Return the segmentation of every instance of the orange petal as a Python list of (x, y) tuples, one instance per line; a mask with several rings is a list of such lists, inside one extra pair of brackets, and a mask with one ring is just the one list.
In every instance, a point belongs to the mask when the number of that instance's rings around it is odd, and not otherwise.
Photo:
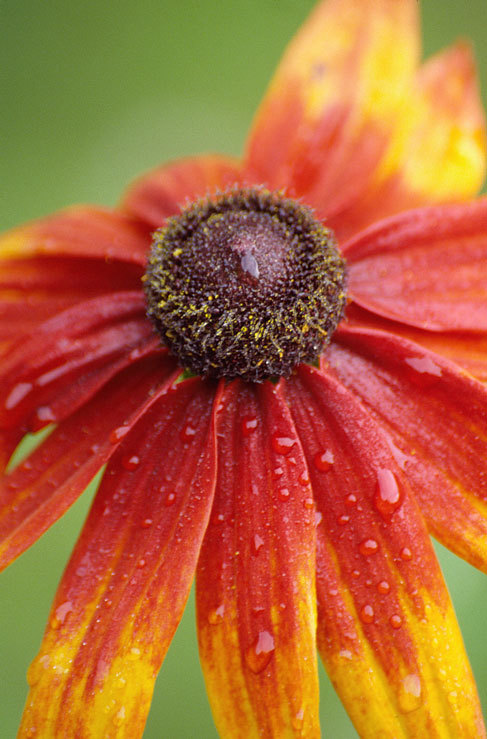
[(88, 519), (58, 590), (40, 652), (29, 671), (30, 691), (19, 736), (133, 738), (142, 735), (156, 676), (181, 616), (190, 588), (201, 542), (211, 509), (216, 471), (215, 437), (212, 410), (215, 386), (194, 379), (178, 384), (156, 402), (126, 436), (108, 466)]
[(235, 382), (226, 389), (218, 425), (219, 465), (215, 504), (200, 556), (197, 577), (197, 603), (200, 655), (215, 722), (222, 737), (319, 737), (318, 694), (315, 636), (314, 554), (315, 550), (314, 512), (304, 458), (295, 430), (279, 390), (267, 382), (258, 387)]
[(147, 230), (143, 229), (127, 216), (112, 210), (85, 206), (76, 206), (11, 230), (0, 236), (0, 259), (17, 259), (25, 257), (53, 256), (60, 257), (84, 257), (110, 261), (116, 260), (145, 266), (146, 255), (150, 245)]
[(396, 456), (414, 488), (415, 495), (430, 530), (446, 546), (478, 567), (487, 572), (487, 479), (485, 473), (487, 454), (487, 388), (454, 365), (414, 343), (384, 331), (342, 325), (325, 357), (343, 383), (350, 387), (389, 436)]
[(334, 378), (305, 366), (286, 385), (286, 393), (305, 453), (317, 508), (322, 520), (317, 529), (318, 643), (328, 671), (361, 737), (485, 737), (480, 706), (462, 640), (429, 538), (406, 477), (397, 464), (387, 440), (365, 408)]
[(462, 41), (430, 59), (420, 70), (415, 86), (405, 98), (390, 145), (365, 194), (351, 209), (336, 216), (339, 232), (343, 239), (348, 234), (357, 232), (369, 224), (395, 212), (422, 205), (466, 200), (478, 192), (484, 179), (486, 170), (486, 135), (485, 116), (481, 100), (475, 65), (470, 46)]
[(167, 218), (178, 213), (188, 202), (234, 185), (240, 181), (241, 177), (239, 164), (235, 159), (218, 155), (205, 155), (179, 160), (160, 167), (142, 176), (130, 186), (122, 201), (121, 208), (153, 229), (162, 226)]
[(250, 179), (267, 184), (271, 188), (288, 187), (290, 194), (300, 196), (323, 217), (340, 210), (364, 189), (373, 170), (383, 155), (396, 122), (397, 111), (404, 96), (408, 95), (417, 64), (419, 39), (417, 1), (413, 0), (330, 0), (319, 4), (288, 48), (259, 110), (248, 142), (245, 167)]

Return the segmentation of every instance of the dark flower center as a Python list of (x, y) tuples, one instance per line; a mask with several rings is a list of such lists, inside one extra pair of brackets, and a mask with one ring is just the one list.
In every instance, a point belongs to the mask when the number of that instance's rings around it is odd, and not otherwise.
[(309, 209), (277, 193), (260, 188), (230, 190), (215, 197), (197, 201), (167, 222), (166, 226), (155, 232), (145, 278), (148, 313), (163, 341), (177, 357), (184, 368), (203, 376), (235, 378), (259, 382), (266, 379), (289, 375), (297, 364), (316, 360), (341, 319), (346, 299), (345, 286), (345, 263), (338, 253), (333, 233), (314, 218)]

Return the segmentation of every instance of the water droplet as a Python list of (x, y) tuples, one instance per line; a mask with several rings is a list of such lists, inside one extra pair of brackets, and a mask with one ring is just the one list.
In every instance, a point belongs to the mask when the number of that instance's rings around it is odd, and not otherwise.
[(243, 436), (247, 437), (257, 428), (258, 424), (258, 420), (256, 417), (246, 416), (242, 419), (241, 427)]
[(363, 623), (368, 624), (372, 623), (374, 619), (374, 611), (371, 605), (367, 604), (361, 608), (360, 613), (360, 618)]
[(187, 443), (192, 440), (196, 433), (196, 428), (194, 428), (191, 424), (187, 424), (184, 429), (180, 432), (180, 438), (183, 443)]
[(264, 630), (260, 632), (252, 644), (247, 650), (245, 654), (245, 661), (250, 670), (256, 674), (260, 673), (269, 663), (275, 649), (273, 637), (269, 631)]
[(28, 382), (20, 382), (11, 390), (6, 399), (4, 403), (6, 410), (11, 410), (17, 406), (31, 391), (33, 387), (32, 383)]
[(378, 552), (379, 547), (378, 542), (374, 539), (369, 538), (365, 540), (360, 543), (359, 548), (360, 553), (364, 556), (369, 556), (374, 554)]
[(282, 455), (288, 455), (291, 451), (297, 440), (288, 437), (280, 436), (274, 436), (272, 439), (272, 447), (275, 452)]
[(307, 470), (304, 470), (300, 475), (298, 479), (300, 484), (304, 486), (308, 485), (308, 484), (310, 480), (309, 475)]
[(316, 511), (315, 514), (315, 526), (317, 526), (321, 523), (323, 516), (321, 512), (320, 511)]
[(64, 622), (69, 612), (73, 611), (73, 607), (72, 602), (68, 600), (63, 603), (57, 608), (53, 617), (51, 620), (51, 627), (54, 629), (58, 629)]
[(427, 389), (438, 383), (442, 375), (442, 368), (425, 355), (421, 357), (409, 357), (404, 360), (408, 368), (408, 374), (409, 378), (414, 384), (422, 389)]
[(164, 500), (165, 507), (169, 507), (173, 505), (176, 499), (176, 494), (173, 490), (166, 495), (166, 496)]
[(153, 520), (149, 518), (145, 518), (141, 523), (141, 526), (144, 528), (148, 528), (152, 525), (153, 521)]
[(252, 554), (257, 555), (264, 544), (264, 540), (260, 535), (256, 534), (253, 538), (252, 543)]
[(291, 721), (292, 725), (292, 728), (296, 731), (301, 731), (303, 727), (304, 721), (304, 710), (302, 707), (295, 715), (292, 719)]
[(284, 471), (282, 467), (277, 467), (273, 470), (273, 474), (276, 479), (280, 478), (283, 475)]
[(375, 507), (382, 516), (388, 518), (401, 506), (401, 496), (397, 481), (395, 476), (391, 470), (384, 468), (377, 471), (377, 482), (374, 500)]
[(129, 432), (130, 428), (127, 424), (126, 426), (121, 426), (116, 428), (111, 432), (109, 437), (110, 443), (115, 444), (119, 443), (126, 435)]
[(143, 559), (138, 560), (137, 565), (137, 567), (143, 569), (141, 568), (145, 567), (146, 563), (145, 559), (141, 558)]
[(359, 570), (356, 569), (352, 571), (351, 574), (354, 579), (358, 579), (360, 577), (361, 573)]
[(51, 407), (47, 406), (41, 406), (36, 410), (34, 418), (31, 424), (31, 430), (35, 432), (41, 429), (46, 425), (55, 421), (56, 417)]
[(409, 713), (419, 708), (422, 704), (421, 693), (421, 682), (419, 676), (415, 674), (408, 674), (403, 678), (401, 688), (399, 694), (399, 704), (400, 710), (404, 713)]
[(126, 713), (125, 706), (122, 706), (113, 717), (113, 722), (116, 727), (121, 727), (124, 722), (126, 717)]
[(339, 656), (345, 659), (350, 660), (353, 658), (353, 655), (351, 651), (346, 649), (342, 649), (339, 653)]
[(242, 270), (246, 272), (256, 279), (258, 279), (260, 273), (258, 263), (254, 255), (250, 252), (245, 252), (241, 258), (241, 264)]
[(337, 520), (338, 525), (343, 526), (344, 526), (350, 521), (350, 517), (349, 516), (344, 514), (344, 515), (339, 516)]
[(398, 614), (394, 614), (390, 617), (389, 622), (392, 628), (397, 629), (399, 629), (402, 625), (402, 618)]
[(208, 613), (207, 619), (210, 625), (216, 625), (222, 622), (224, 617), (225, 606), (223, 604)]
[(353, 494), (349, 494), (345, 499), (345, 504), (346, 506), (351, 508), (355, 506), (357, 502), (357, 497)]
[(303, 504), (305, 508), (309, 510), (313, 509), (314, 505), (314, 501), (312, 497), (307, 497), (309, 498), (304, 499)]
[(325, 472), (330, 469), (334, 462), (334, 456), (331, 450), (327, 450), (325, 451), (319, 452), (315, 455), (314, 460), (314, 464), (316, 468), (320, 471)]
[(403, 561), (411, 561), (413, 556), (411, 550), (407, 547), (403, 547), (400, 552), (400, 556)]
[(136, 455), (127, 455), (122, 458), (121, 462), (123, 467), (128, 471), (133, 471), (139, 466), (140, 462), (140, 458)]
[(41, 678), (50, 664), (50, 656), (46, 654), (41, 656), (36, 657), (31, 663), (27, 671), (27, 682), (31, 687), (38, 683)]
[(281, 501), (286, 501), (289, 499), (290, 493), (289, 489), (287, 488), (280, 488), (278, 491), (278, 496)]
[(381, 581), (377, 584), (377, 591), (381, 594), (388, 594), (390, 591), (390, 584), (385, 580)]
[(140, 649), (136, 647), (132, 647), (129, 651), (127, 655), (127, 658), (132, 661), (138, 660), (139, 659), (141, 654), (141, 650)]

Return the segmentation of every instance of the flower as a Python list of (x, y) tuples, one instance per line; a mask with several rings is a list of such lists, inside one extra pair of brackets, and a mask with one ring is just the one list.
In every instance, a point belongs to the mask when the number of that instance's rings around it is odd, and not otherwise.
[[(41, 446), (3, 477), (0, 558), (5, 567), (65, 512), (100, 468), (107, 467), (94, 504), (56, 595), (41, 650), (29, 671), (30, 690), (20, 736), (137, 736), (142, 733), (156, 674), (178, 623), (196, 570), (200, 654), (217, 726), (223, 736), (318, 736), (316, 642), (327, 669), (361, 736), (484, 736), (484, 730), (475, 688), (451, 606), (427, 531), (480, 569), (486, 564), (487, 312), (486, 308), (487, 200), (473, 200), (485, 172), (485, 133), (469, 48), (460, 43), (417, 69), (417, 3), (413, 0), (331, 0), (321, 3), (289, 48), (253, 125), (243, 162), (211, 155), (175, 162), (145, 176), (130, 188), (118, 209), (75, 208), (11, 231), (0, 242), (2, 261), (1, 457), (5, 465), (24, 433), (57, 424)], [(170, 342), (177, 327), (192, 318), (177, 312), (176, 328), (158, 313), (162, 292), (147, 311), (141, 283), (154, 230), (152, 261), (171, 244), (176, 262), (166, 271), (158, 264), (145, 272), (149, 295), (182, 261), (190, 216), (213, 232), (211, 246), (223, 244), (207, 214), (221, 216), (228, 199), (241, 250), (241, 267), (251, 288), (261, 277), (260, 253), (245, 245), (249, 220), (272, 256), (284, 223), (295, 237), (305, 218), (317, 249), (339, 268), (331, 228), (347, 265), (348, 283), (339, 274), (325, 309), (340, 322), (316, 365), (301, 362), (276, 383), (265, 376), (233, 380), (235, 356), (215, 378), (186, 375), (153, 331), (153, 322)], [(302, 202), (327, 224), (321, 231), (303, 215)], [(213, 352), (215, 335), (202, 333), (200, 322), (194, 331)], [(211, 274), (202, 258), (198, 267), (205, 291)], [(185, 235), (181, 247), (169, 240), (172, 230)], [(235, 318), (229, 343), (243, 330)], [(342, 319), (342, 297), (346, 288), (350, 302)], [(274, 224), (271, 238), (258, 211)], [(197, 202), (179, 216), (180, 204)]]

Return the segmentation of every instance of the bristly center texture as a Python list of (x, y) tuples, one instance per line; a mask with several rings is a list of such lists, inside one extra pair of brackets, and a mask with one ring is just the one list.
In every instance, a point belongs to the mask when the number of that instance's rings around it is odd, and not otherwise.
[(261, 188), (233, 189), (196, 202), (168, 221), (166, 226), (155, 232), (147, 270), (144, 277), (148, 308), (147, 312), (163, 341), (178, 358), (182, 366), (196, 374), (209, 377), (239, 378), (256, 382), (289, 375), (298, 363), (315, 361), (341, 320), (346, 300), (345, 283), (345, 264), (337, 249), (333, 233), (314, 218), (310, 209), (278, 193)]

